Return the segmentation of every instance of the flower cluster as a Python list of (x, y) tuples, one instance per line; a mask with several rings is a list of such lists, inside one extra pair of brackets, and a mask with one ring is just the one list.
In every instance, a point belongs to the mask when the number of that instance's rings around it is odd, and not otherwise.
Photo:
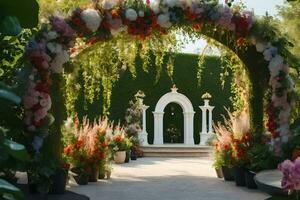
[(289, 160), (286, 160), (278, 166), (279, 170), (283, 173), (283, 178), (281, 184), (283, 188), (291, 193), (294, 191), (300, 190), (300, 158), (298, 158), (293, 162)]
[(100, 119), (98, 123), (91, 124), (85, 117), (81, 126), (77, 124), (78, 119), (76, 119), (74, 123), (70, 118), (65, 124), (64, 139), (65, 146), (64, 151), (64, 155), (68, 161), (72, 164), (73, 167), (79, 167), (86, 168), (89, 166), (100, 166), (101, 161), (105, 160), (109, 152), (108, 146), (109, 146), (110, 137), (107, 133), (108, 127), (108, 119)]
[(130, 150), (130, 149), (132, 146), (131, 138), (128, 138), (126, 134), (124, 129), (119, 126), (116, 126), (114, 130), (112, 139), (110, 143), (110, 145), (111, 149), (115, 152), (119, 151), (123, 151)]

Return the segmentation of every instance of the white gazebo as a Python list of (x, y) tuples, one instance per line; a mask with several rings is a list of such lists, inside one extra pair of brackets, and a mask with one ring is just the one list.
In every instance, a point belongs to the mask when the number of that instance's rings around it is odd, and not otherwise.
[(155, 110), (153, 113), (154, 117), (154, 145), (162, 145), (164, 144), (163, 137), (163, 122), (164, 110), (166, 106), (170, 103), (176, 103), (180, 105), (183, 110), (184, 120), (184, 144), (187, 145), (194, 145), (194, 115), (195, 113), (191, 102), (186, 96), (182, 94), (177, 92), (178, 88), (174, 85), (170, 92), (166, 94), (161, 97), (156, 105)]

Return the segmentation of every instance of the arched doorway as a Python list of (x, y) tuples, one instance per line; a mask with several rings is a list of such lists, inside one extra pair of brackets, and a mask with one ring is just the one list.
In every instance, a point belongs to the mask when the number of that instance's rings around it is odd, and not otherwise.
[(163, 122), (164, 110), (167, 105), (171, 103), (176, 103), (180, 105), (183, 111), (184, 119), (184, 128), (183, 132), (184, 138), (184, 144), (189, 145), (194, 145), (193, 130), (194, 132), (194, 115), (195, 113), (191, 102), (186, 96), (182, 94), (177, 92), (178, 88), (174, 85), (170, 92), (166, 94), (161, 97), (156, 105), (155, 111), (153, 112), (154, 116), (154, 145), (163, 145), (164, 143), (163, 132)]
[(164, 110), (163, 129), (163, 134), (164, 143), (169, 143), (173, 144), (184, 143), (184, 134), (183, 136), (184, 125), (183, 110), (179, 104), (175, 103), (172, 102), (167, 105)]

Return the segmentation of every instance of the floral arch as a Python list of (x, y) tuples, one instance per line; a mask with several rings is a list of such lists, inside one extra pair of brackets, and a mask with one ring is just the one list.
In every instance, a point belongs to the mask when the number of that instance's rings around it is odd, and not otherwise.
[[(53, 122), (53, 117), (58, 118), (62, 96), (51, 98), (51, 91), (59, 89), (59, 77), (64, 70), (64, 64), (68, 62), (75, 46), (75, 39), (79, 37), (84, 39), (87, 45), (91, 45), (99, 41), (109, 40), (115, 34), (129, 34), (135, 39), (143, 40), (154, 35), (166, 35), (170, 29), (184, 27), (195, 32), (203, 34), (217, 41), (226, 46), (237, 55), (244, 64), (251, 81), (250, 100), (249, 98), (250, 108), (251, 125), (254, 135), (259, 136), (264, 132), (264, 111), (268, 117), (266, 125), (274, 140), (274, 144), (279, 150), (281, 144), (287, 141), (289, 137), (289, 127), (288, 123), (292, 102), (293, 83), (289, 75), (288, 65), (286, 61), (286, 42), (280, 38), (270, 36), (264, 30), (273, 28), (264, 26), (256, 19), (251, 12), (236, 10), (225, 5), (221, 5), (213, 1), (195, 0), (139, 0), (133, 1), (111, 0), (104, 0), (96, 1), (85, 9), (77, 8), (70, 16), (65, 19), (54, 16), (50, 17), (48, 23), (41, 26), (40, 30), (27, 46), (25, 56), (31, 69), (28, 79), (28, 88), (23, 99), (25, 110), (25, 122), (28, 136), (32, 142), (32, 150), (37, 153), (43, 145), (44, 138), (48, 135), (50, 126)], [(264, 99), (268, 95), (267, 109), (263, 109)], [(54, 126), (59, 127), (61, 119), (56, 119)], [(50, 133), (55, 135), (59, 138), (59, 133)]]

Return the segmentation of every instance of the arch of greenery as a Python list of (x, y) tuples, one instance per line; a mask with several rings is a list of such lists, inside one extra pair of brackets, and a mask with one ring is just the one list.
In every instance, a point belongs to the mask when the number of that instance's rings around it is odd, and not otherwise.
[[(288, 57), (287, 42), (284, 38), (277, 36), (271, 25), (255, 18), (251, 12), (244, 11), (219, 4), (214, 1), (196, 0), (186, 0), (144, 1), (138, 0), (134, 1), (104, 0), (82, 8), (78, 8), (68, 17), (64, 19), (54, 16), (50, 17), (48, 23), (41, 26), (39, 31), (27, 46), (25, 55), (30, 71), (28, 75), (28, 88), (23, 99), (25, 110), (25, 122), (28, 136), (33, 152), (39, 152), (43, 146), (50, 146), (48, 154), (56, 154), (61, 151), (57, 146), (61, 137), (60, 131), (63, 115), (61, 107), (65, 98), (60, 91), (63, 72), (68, 73), (70, 57), (74, 57), (78, 48), (78, 37), (85, 46), (90, 46), (100, 41), (107, 41), (121, 35), (129, 35), (131, 39), (127, 42), (144, 41), (154, 37), (162, 41), (171, 30), (180, 30), (188, 34), (201, 34), (215, 40), (226, 47), (242, 61), (250, 79), (249, 112), (251, 120), (252, 133), (259, 139), (266, 127), (273, 137), (275, 149), (280, 152), (280, 145), (288, 140), (289, 134), (288, 120), (292, 104), (293, 83), (288, 73)], [(264, 124), (264, 117), (267, 117), (267, 123)]]

